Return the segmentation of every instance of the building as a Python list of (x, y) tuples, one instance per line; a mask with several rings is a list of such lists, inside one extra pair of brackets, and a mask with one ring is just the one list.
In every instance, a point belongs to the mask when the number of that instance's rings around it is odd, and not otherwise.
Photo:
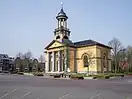
[(85, 40), (77, 42), (72, 42), (70, 39), (70, 31), (67, 26), (67, 21), (68, 17), (64, 11), (62, 6), (60, 11), (56, 17), (57, 21), (57, 27), (54, 32), (54, 38), (45, 48), (45, 49), (46, 69), (46, 73), (55, 73), (70, 72), (87, 73), (85, 72), (93, 73), (97, 73), (110, 72), (111, 70), (111, 59), (110, 57), (111, 47), (108, 46), (100, 43), (93, 40)]
[(6, 54), (0, 54), (0, 71), (8, 71), (13, 69), (14, 65), (14, 58), (10, 57)]

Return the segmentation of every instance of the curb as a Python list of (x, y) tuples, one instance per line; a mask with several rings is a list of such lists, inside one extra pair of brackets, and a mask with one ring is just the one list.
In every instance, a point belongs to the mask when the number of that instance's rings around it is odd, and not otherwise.
[(24, 73), (24, 75), (29, 76), (34, 76), (34, 75), (30, 73), (31, 74), (27, 73)]
[(47, 77), (39, 77), (41, 78), (46, 79), (50, 79), (63, 80), (72, 80), (69, 78), (59, 78)]
[(93, 79), (93, 77), (84, 77), (84, 79)]

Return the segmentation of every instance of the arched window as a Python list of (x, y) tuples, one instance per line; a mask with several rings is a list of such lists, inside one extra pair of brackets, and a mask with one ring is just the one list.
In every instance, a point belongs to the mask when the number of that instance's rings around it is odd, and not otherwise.
[(107, 63), (106, 54), (104, 54), (103, 57), (103, 67), (106, 68)]
[(88, 56), (86, 55), (84, 55), (83, 60), (84, 67), (88, 67), (89, 63), (88, 62)]
[(60, 39), (60, 36), (57, 36), (56, 39)]
[(68, 39), (68, 37), (66, 36), (62, 37), (65, 39)]

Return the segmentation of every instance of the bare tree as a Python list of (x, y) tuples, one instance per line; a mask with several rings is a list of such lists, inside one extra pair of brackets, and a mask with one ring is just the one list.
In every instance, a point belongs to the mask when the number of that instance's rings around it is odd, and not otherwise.
[(32, 55), (31, 51), (26, 52), (23, 56), (25, 58), (29, 59), (33, 56)]
[(124, 50), (122, 49), (125, 47), (123, 47), (121, 42), (116, 38), (114, 38), (110, 41), (109, 41), (108, 45), (112, 47), (113, 49), (112, 50), (112, 54), (113, 60), (115, 64), (115, 68), (114, 66), (115, 70), (115, 74), (117, 72), (118, 66), (117, 68), (119, 61), (118, 62), (119, 58), (119, 53)]
[(131, 72), (132, 70), (132, 46), (127, 46), (126, 50), (126, 54), (128, 66), (129, 71)]
[(15, 65), (16, 69), (20, 70), (18, 71), (23, 71), (23, 67), (22, 60), (20, 57), (17, 57), (15, 60)]
[(36, 59), (34, 59), (32, 64), (33, 66), (33, 70), (35, 71), (39, 69), (37, 69), (38, 67), (38, 60)]
[(23, 55), (21, 52), (20, 52), (16, 55), (16, 59), (18, 56), (21, 60)]
[(44, 56), (41, 54), (39, 58), (40, 63), (44, 63), (45, 61)]

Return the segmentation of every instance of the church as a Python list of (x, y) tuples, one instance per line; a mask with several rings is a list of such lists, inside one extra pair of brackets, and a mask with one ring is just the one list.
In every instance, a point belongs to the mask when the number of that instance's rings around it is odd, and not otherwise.
[(45, 47), (45, 57), (46, 63), (45, 72), (48, 73), (65, 73), (69, 72), (74, 73), (87, 73), (94, 74), (107, 72), (111, 72), (111, 59), (110, 55), (112, 47), (111, 49), (111, 47), (95, 41), (90, 39), (88, 40), (84, 40), (76, 42), (72, 42), (69, 38), (71, 34), (71, 32), (67, 26), (67, 23), (68, 17), (64, 11), (62, 6), (59, 13), (58, 13), (56, 17), (57, 21), (57, 27), (54, 31), (54, 37), (52, 41)]

